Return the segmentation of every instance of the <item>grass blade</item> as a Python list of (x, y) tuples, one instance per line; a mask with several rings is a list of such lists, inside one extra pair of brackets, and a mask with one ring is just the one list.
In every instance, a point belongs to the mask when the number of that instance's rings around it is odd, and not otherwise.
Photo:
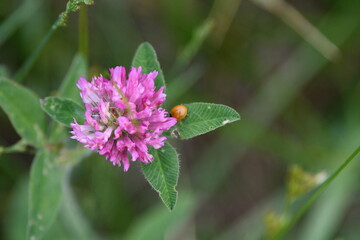
[(355, 150), (337, 169), (328, 179), (313, 192), (312, 193), (310, 197), (301, 208), (297, 211), (296, 212), (290, 220), (288, 224), (285, 225), (273, 239), (275, 240), (278, 239), (282, 239), (284, 236), (296, 223), (306, 212), (321, 195), (336, 178), (360, 152), (360, 146), (358, 146)]

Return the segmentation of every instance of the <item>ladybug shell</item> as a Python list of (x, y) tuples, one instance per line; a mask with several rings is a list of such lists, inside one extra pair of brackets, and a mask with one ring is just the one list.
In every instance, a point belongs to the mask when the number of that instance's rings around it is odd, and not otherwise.
[(186, 117), (187, 113), (187, 107), (183, 105), (178, 105), (174, 107), (173, 107), (170, 112), (171, 116), (175, 118), (179, 121)]

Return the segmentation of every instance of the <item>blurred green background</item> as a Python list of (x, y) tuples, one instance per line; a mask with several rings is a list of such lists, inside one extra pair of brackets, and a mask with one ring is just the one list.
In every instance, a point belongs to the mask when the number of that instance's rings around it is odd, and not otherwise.
[[(102, 0), (89, 7), (89, 77), (106, 72), (108, 68), (120, 65), (129, 67), (136, 48), (143, 41), (149, 41), (155, 48), (167, 82), (168, 92), (167, 111), (177, 104), (193, 102), (214, 102), (231, 106), (241, 114), (242, 120), (210, 133), (187, 141), (172, 140), (180, 155), (179, 201), (174, 212), (169, 212), (145, 180), (137, 163), (126, 173), (94, 154), (77, 165), (70, 176), (75, 195), (67, 194), (58, 218), (44, 239), (80, 239), (80, 237), (107, 239), (261, 239), (267, 234), (263, 219), (268, 210), (281, 211), (284, 207), (289, 168), (295, 164), (312, 173), (323, 171), (331, 173), (360, 143), (360, 2), (356, 0), (293, 0), (285, 2), (278, 0), (151, 0), (126, 0), (120, 1)], [(286, 239), (310, 240), (343, 239), (360, 239), (360, 209), (360, 164), (356, 160), (341, 175), (289, 234)], [(0, 0), (0, 74), (11, 78), (45, 35), (60, 12), (64, 10), (66, 1), (16, 0)], [(31, 149), (26, 153), (0, 155), (0, 239), (24, 239), (27, 218), (27, 181), (33, 154)], [(67, 27), (59, 28), (45, 46), (23, 83), (42, 97), (54, 94), (67, 71), (78, 48), (78, 13), (70, 15)], [(0, 109), (0, 146), (10, 146), (20, 139), (5, 115)], [(80, 209), (76, 208), (75, 199), (79, 202)]]

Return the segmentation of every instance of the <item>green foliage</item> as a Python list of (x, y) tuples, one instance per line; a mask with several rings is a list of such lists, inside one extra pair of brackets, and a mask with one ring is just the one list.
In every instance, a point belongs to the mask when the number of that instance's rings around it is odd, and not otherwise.
[(59, 215), (59, 219), (61, 219), (64, 226), (71, 237), (71, 239), (82, 239), (84, 240), (99, 239), (94, 232), (94, 231), (88, 223), (86, 218), (82, 214), (80, 207), (78, 204), (74, 194), (71, 188), (69, 176), (68, 175), (65, 179), (63, 186), (63, 203)]
[(26, 231), (28, 219), (28, 188), (29, 184), (27, 176), (26, 178), (17, 180), (15, 187), (11, 195), (11, 201), (10, 205), (7, 209), (6, 217), (7, 221), (4, 223), (5, 239), (11, 240), (26, 239)]
[[(74, 57), (72, 62), (61, 84), (59, 91), (57, 95), (60, 97), (68, 98), (73, 100), (77, 103), (82, 104), (78, 88), (74, 87), (80, 77), (85, 77), (87, 74), (88, 68), (86, 60), (83, 55), (78, 53)], [(51, 133), (50, 142), (56, 142), (64, 136), (64, 130), (62, 124), (56, 124), (52, 126)], [(83, 115), (82, 117), (79, 119), (83, 119)], [(70, 125), (66, 125), (67, 127)]]
[(167, 207), (171, 210), (174, 208), (177, 200), (177, 192), (175, 188), (177, 184), (179, 173), (179, 162), (178, 155), (175, 149), (167, 142), (162, 148), (158, 149), (151, 149), (150, 152), (154, 157), (153, 163), (147, 164), (141, 164), (144, 175), (150, 184), (159, 194), (161, 198)]
[(27, 239), (41, 239), (42, 237), (53, 222), (58, 212), (61, 203), (62, 193), (62, 185), (64, 173), (65, 173), (63, 168), (57, 165), (55, 155), (51, 152), (47, 150), (40, 150), (35, 157), (34, 161), (31, 168), (29, 190), (29, 215), (27, 229)]
[(177, 124), (173, 130), (174, 131), (178, 132), (181, 139), (186, 139), (194, 137), (199, 135), (204, 134), (227, 124), (235, 121), (240, 120), (240, 115), (233, 109), (227, 106), (218, 104), (206, 103), (193, 103), (184, 105), (188, 108), (187, 116)]
[(66, 8), (66, 10), (60, 14), (56, 21), (55, 22), (51, 27), (47, 33), (38, 44), (31, 54), (16, 73), (14, 76), (14, 80), (19, 81), (17, 82), (22, 82), (32, 67), (40, 53), (43, 48), (49, 40), (57, 28), (61, 26), (66, 26), (67, 19), (70, 12), (75, 12), (79, 10), (81, 6), (81, 4), (90, 5), (94, 3), (94, 1), (90, 0), (71, 0), (67, 3)]
[[(178, 155), (175, 150), (170, 144), (166, 143), (165, 146), (158, 150), (152, 149), (150, 151), (154, 158), (153, 162), (149, 164), (142, 164), (142, 170), (145, 177), (153, 188), (158, 192), (165, 205), (171, 210), (174, 208), (177, 200), (177, 191), (174, 189), (177, 184), (179, 173), (179, 164)], [(165, 88), (165, 80), (157, 58), (156, 53), (150, 43), (144, 42), (138, 48), (134, 56), (132, 64), (135, 67), (141, 66), (144, 73), (149, 73), (155, 70), (159, 73), (155, 80), (155, 84), (157, 88), (164, 86)]]
[(5, 65), (1, 64), (0, 65), (0, 77), (5, 78), (9, 78), (10, 74), (9, 75), (9, 70)]
[(359, 155), (360, 151), (360, 146), (358, 146), (348, 158), (335, 170), (333, 174), (332, 174), (320, 185), (308, 194), (301, 198), (291, 206), (292, 215), (288, 222), (277, 232), (272, 239), (277, 240), (283, 239), (285, 235), (291, 228), (308, 210), (314, 203), (330, 185), (345, 168), (345, 167)]
[(41, 106), (44, 111), (51, 117), (55, 120), (69, 127), (70, 123), (74, 122), (74, 117), (81, 125), (85, 120), (85, 109), (79, 104), (70, 99), (68, 99), (57, 97), (48, 97), (41, 101)]
[(87, 65), (85, 57), (81, 54), (76, 54), (74, 57), (69, 69), (60, 87), (58, 95), (61, 97), (68, 98), (72, 99), (77, 102), (81, 102), (79, 91), (79, 89), (75, 87), (77, 82), (80, 77), (86, 77), (87, 73)]
[(44, 135), (45, 125), (44, 115), (40, 107), (39, 98), (32, 92), (28, 89), (11, 81), (4, 78), (0, 78), (0, 106), (3, 108), (19, 135), (31, 145), (38, 147), (44, 146), (43, 139)]
[(156, 53), (154, 49), (150, 43), (146, 42), (140, 45), (136, 51), (135, 55), (132, 62), (132, 66), (136, 67), (141, 66), (144, 73), (148, 73), (156, 70), (158, 73), (158, 75), (155, 80), (155, 85), (158, 89), (159, 88), (163, 86), (165, 87), (165, 82), (163, 74), (158, 61)]
[[(89, 11), (92, 27), (91, 50), (89, 56), (76, 55), (60, 89), (54, 89), (66, 68), (79, 40), (81, 52), (85, 53), (87, 34), (86, 14), (79, 18), (79, 38), (74, 35), (75, 21), (60, 34), (53, 34), (58, 26), (65, 24), (72, 11), (85, 10), (81, 5), (93, 3), (86, 0), (71, 0), (57, 21), (36, 47), (39, 36), (58, 14), (59, 9), (35, 0), (22, 0), (9, 3), (0, 2), (0, 43), (5, 67), (0, 67), (0, 76), (24, 82), (42, 96), (55, 96), (80, 102), (79, 92), (75, 85), (80, 76), (86, 76), (87, 62), (91, 63), (91, 72), (99, 73), (110, 66), (126, 65), (132, 57), (136, 43), (143, 39), (152, 41), (164, 60), (162, 67), (167, 76), (167, 100), (163, 105), (167, 109), (181, 102), (203, 101), (215, 97), (241, 110), (244, 120), (239, 124), (232, 124), (216, 135), (188, 141), (177, 141), (176, 147), (182, 150), (183, 164), (177, 205), (171, 213), (163, 205), (150, 206), (143, 181), (133, 166), (126, 175), (98, 156), (83, 162), (67, 178), (59, 177), (58, 182), (67, 182), (59, 189), (63, 191), (62, 208), (49, 229), (42, 237), (34, 226), (35, 239), (45, 239), (228, 239), (257, 240), (264, 239), (266, 226), (271, 239), (280, 231), (290, 235), (279, 235), (278, 239), (358, 239), (360, 221), (353, 209), (357, 205), (359, 158), (353, 158), (352, 163), (326, 187), (326, 192), (318, 192), (322, 185), (311, 192), (307, 192), (314, 184), (312, 176), (297, 171), (289, 184), (290, 201), (284, 201), (286, 186), (278, 181), (285, 178), (283, 169), (294, 163), (312, 172), (327, 171), (336, 167), (344, 154), (357, 147), (359, 142), (359, 71), (356, 57), (359, 52), (359, 34), (354, 34), (359, 28), (359, 1), (352, 0), (324, 2), (321, 8), (308, 7), (300, 12), (284, 1), (263, 1), (253, 0), (244, 5), (241, 0), (215, 0), (212, 7), (193, 0), (160, 1), (155, 7), (146, 1), (102, 1)], [(0, 106), (6, 112), (0, 111), (0, 180), (1, 184), (0, 211), (9, 213), (1, 219), (4, 225), (0, 239), (24, 239), (27, 222), (26, 186), (29, 181), (23, 181), (11, 199), (8, 191), (28, 175), (28, 158), (40, 149), (36, 156), (48, 156), (56, 162), (76, 164), (91, 152), (68, 138), (68, 129), (59, 123), (52, 121), (46, 130), (43, 111), (29, 109), (31, 101), (18, 101), (7, 98), (5, 106), (1, 95)], [(206, 130), (200, 122), (196, 134), (187, 122), (193, 115), (189, 109), (189, 115), (174, 127), (173, 136), (191, 133), (195, 136)], [(156, 55), (152, 47), (144, 44), (139, 55), (145, 65), (151, 66)], [(270, 13), (255, 18), (253, 2)], [(32, 187), (36, 182), (46, 187), (50, 177), (39, 179), (33, 177)], [(203, 197), (198, 205), (200, 199), (186, 196), (189, 188)], [(33, 128), (32, 120), (40, 115), (42, 126)], [(22, 139), (12, 136), (8, 118)], [(319, 24), (315, 27), (305, 18), (311, 15)], [(49, 197), (53, 192), (40, 192), (38, 198)], [(275, 210), (265, 215), (267, 226), (262, 225), (262, 218), (269, 209)], [(0, 82), (0, 95), (9, 93)], [(153, 176), (161, 176), (159, 169), (153, 169)], [(328, 59), (336, 60), (336, 64), (328, 66)], [(165, 84), (157, 79), (157, 88)], [(23, 112), (20, 118), (9, 116)], [(330, 44), (334, 42), (342, 54)], [(34, 161), (33, 169), (40, 161)], [(295, 198), (294, 205), (288, 206)]]

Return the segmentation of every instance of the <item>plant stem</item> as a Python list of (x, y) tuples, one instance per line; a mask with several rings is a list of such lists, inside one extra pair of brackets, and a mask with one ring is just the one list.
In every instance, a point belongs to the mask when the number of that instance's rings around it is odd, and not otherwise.
[(24, 152), (26, 151), (27, 143), (25, 140), (21, 140), (11, 146), (7, 147), (4, 147), (0, 146), (0, 156), (3, 153), (19, 153)]
[[(60, 14), (49, 30), (45, 36), (37, 46), (35, 49), (16, 73), (14, 76), (14, 81), (22, 82), (29, 71), (43, 48), (57, 28), (61, 26), (66, 26), (66, 20), (70, 12), (76, 12), (79, 8), (76, 6), (74, 4), (67, 4), (66, 10)], [(80, 6), (79, 35), (79, 51), (87, 58), (88, 46), (88, 32), (87, 11), (87, 7), (85, 4), (90, 4), (94, 3), (90, 1), (85, 1), (84, 5)], [(72, 1), (68, 2), (69, 3)]]
[(89, 52), (88, 48), (89, 44), (88, 37), (88, 20), (87, 7), (86, 5), (82, 5), (79, 12), (79, 31), (78, 29), (79, 36), (78, 51), (82, 54), (84, 55), (85, 59), (88, 59), (88, 52)]
[(36, 47), (34, 51), (32, 52), (30, 56), (20, 68), (16, 73), (14, 76), (14, 80), (18, 82), (22, 82), (34, 63), (40, 53), (42, 49), (48, 41), (54, 32), (56, 28), (52, 27), (50, 29), (45, 36)]
[(289, 222), (289, 223), (285, 225), (273, 239), (282, 239), (284, 236), (306, 212), (321, 195), (333, 181), (344, 169), (360, 152), (360, 146), (358, 146), (355, 150), (339, 167), (322, 185), (318, 188), (307, 202), (297, 211)]

